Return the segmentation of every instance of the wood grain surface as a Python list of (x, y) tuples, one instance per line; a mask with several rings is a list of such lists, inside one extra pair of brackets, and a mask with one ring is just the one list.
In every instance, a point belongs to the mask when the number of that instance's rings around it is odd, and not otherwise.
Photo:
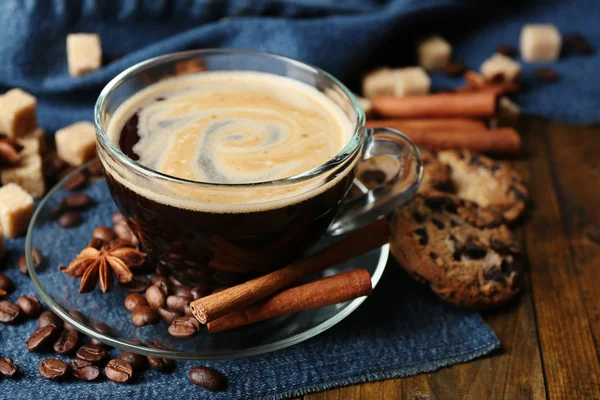
[(396, 399), (422, 400), (427, 399), (582, 399), (600, 399), (600, 126), (581, 126), (551, 123), (527, 117), (521, 122), (518, 130), (523, 136), (523, 154), (513, 162), (527, 180), (532, 200), (529, 212), (516, 229), (517, 234), (521, 237), (528, 261), (524, 275), (524, 290), (518, 301), (500, 310), (485, 313), (484, 317), (501, 341), (503, 349), (478, 360), (445, 368), (432, 373), (340, 388), (304, 396), (305, 400)]

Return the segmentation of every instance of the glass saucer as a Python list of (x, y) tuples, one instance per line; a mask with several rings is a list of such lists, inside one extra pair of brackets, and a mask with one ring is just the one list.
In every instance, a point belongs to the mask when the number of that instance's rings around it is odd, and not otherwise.
[[(244, 357), (270, 352), (288, 347), (311, 338), (332, 327), (353, 312), (367, 297), (358, 298), (348, 302), (283, 316), (227, 332), (210, 334), (204, 328), (197, 337), (189, 339), (176, 339), (168, 334), (167, 324), (162, 321), (158, 324), (138, 328), (131, 323), (130, 312), (125, 309), (123, 303), (128, 291), (115, 283), (113, 291), (103, 295), (97, 287), (90, 293), (77, 295), (80, 282), (59, 271), (58, 265), (67, 265), (87, 244), (92, 236), (92, 230), (99, 225), (112, 226), (111, 215), (116, 209), (104, 179), (98, 179), (78, 192), (90, 195), (95, 202), (95, 206), (81, 213), (85, 222), (80, 226), (68, 229), (60, 228), (51, 212), (69, 192), (60, 187), (65, 180), (87, 167), (87, 164), (69, 175), (49, 192), (39, 205), (30, 224), (26, 240), (27, 262), (30, 276), (43, 302), (58, 315), (81, 332), (110, 346), (146, 355), (176, 359), (216, 359)], [(321, 275), (330, 275), (360, 267), (370, 271), (373, 288), (379, 281), (387, 263), (389, 244), (347, 262), (330, 268)], [(32, 248), (39, 248), (44, 256), (44, 263), (35, 270), (30, 255)], [(107, 323), (115, 331), (111, 334), (103, 334), (91, 326), (98, 322)], [(89, 320), (83, 323), (70, 315), (68, 311), (75, 309), (83, 313)], [(159, 342), (169, 349), (155, 349), (142, 344), (131, 344), (135, 341), (143, 343)], [(316, 249), (326, 246), (339, 238), (324, 237), (314, 248)]]

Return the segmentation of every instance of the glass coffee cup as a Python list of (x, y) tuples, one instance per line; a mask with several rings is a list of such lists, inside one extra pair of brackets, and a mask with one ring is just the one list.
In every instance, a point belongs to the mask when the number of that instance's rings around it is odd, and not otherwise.
[[(416, 192), (422, 176), (422, 166), (418, 148), (402, 133), (388, 128), (365, 128), (365, 115), (353, 94), (333, 76), (315, 67), (278, 55), (246, 50), (216, 49), (183, 52), (154, 58), (135, 65), (115, 77), (101, 92), (95, 108), (95, 120), (99, 155), (113, 199), (143, 248), (153, 260), (164, 265), (179, 279), (193, 284), (204, 283), (214, 286), (229, 286), (284, 266), (298, 258), (323, 236), (343, 234), (381, 218), (410, 199)], [(127, 155), (107, 134), (107, 128), (117, 109), (132, 96), (154, 84), (174, 75), (191, 62), (202, 70), (191, 69), (191, 73), (200, 74), (218, 71), (253, 71), (287, 77), (311, 87), (328, 97), (350, 121), (353, 131), (350, 139), (339, 153), (321, 165), (293, 176), (265, 181), (234, 183), (202, 182), (175, 177), (147, 167)], [(397, 160), (398, 171), (383, 184), (358, 196), (348, 197), (359, 164), (375, 156), (388, 156)], [(195, 200), (201, 194), (203, 199), (211, 196), (219, 201), (207, 204)]]

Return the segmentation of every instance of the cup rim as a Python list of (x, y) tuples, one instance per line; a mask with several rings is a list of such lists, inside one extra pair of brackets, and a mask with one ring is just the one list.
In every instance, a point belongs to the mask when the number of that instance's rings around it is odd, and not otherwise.
[[(156, 178), (170, 182), (188, 185), (228, 187), (240, 188), (247, 187), (293, 184), (314, 178), (344, 163), (361, 145), (361, 138), (366, 118), (363, 110), (355, 96), (347, 87), (331, 74), (315, 66), (289, 57), (267, 52), (254, 50), (228, 48), (226, 49), (201, 49), (171, 53), (151, 58), (136, 64), (126, 69), (113, 78), (102, 90), (95, 104), (94, 111), (94, 122), (96, 130), (96, 138), (99, 145), (119, 161), (138, 173), (152, 178)], [(302, 173), (288, 177), (267, 181), (262, 181), (239, 183), (219, 183), (198, 181), (180, 178), (165, 174), (147, 167), (137, 162), (122, 152), (120, 148), (111, 141), (104, 129), (102, 118), (103, 109), (109, 95), (127, 79), (136, 74), (141, 70), (169, 61), (184, 59), (203, 54), (245, 54), (276, 59), (313, 72), (319, 73), (339, 87), (350, 101), (356, 114), (354, 133), (348, 142), (337, 155), (320, 165)]]

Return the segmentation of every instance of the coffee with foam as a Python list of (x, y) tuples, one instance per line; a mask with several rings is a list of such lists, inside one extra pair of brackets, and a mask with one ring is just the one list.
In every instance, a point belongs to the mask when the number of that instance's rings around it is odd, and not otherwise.
[[(353, 126), (344, 112), (328, 97), (314, 88), (292, 79), (266, 73), (239, 71), (221, 71), (195, 74), (172, 78), (155, 84), (136, 94), (119, 107), (111, 119), (107, 131), (108, 137), (128, 155), (144, 166), (167, 175), (192, 181), (223, 184), (266, 182), (297, 175), (322, 165), (339, 153), (349, 141), (353, 133)], [(304, 185), (239, 190), (226, 187), (177, 189), (187, 200), (162, 198), (175, 188), (166, 186), (164, 193), (145, 193), (155, 200), (190, 209), (211, 211), (216, 204), (244, 204), (277, 201), (296, 196), (305, 191), (315, 189)], [(145, 190), (132, 181), (126, 185), (138, 192)]]

